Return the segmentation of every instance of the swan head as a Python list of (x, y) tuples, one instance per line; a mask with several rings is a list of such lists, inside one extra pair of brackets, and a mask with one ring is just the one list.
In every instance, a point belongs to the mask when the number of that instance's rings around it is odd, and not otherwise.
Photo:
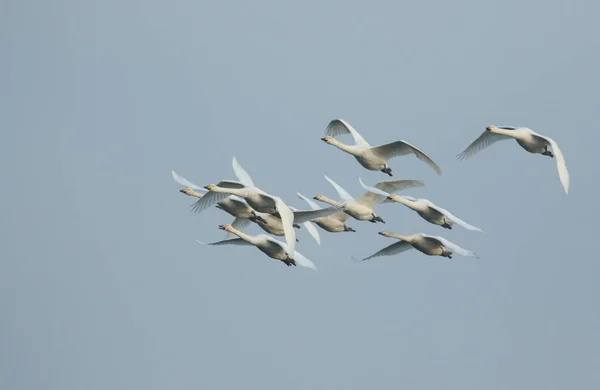
[(178, 191), (187, 195), (193, 196), (193, 193), (191, 189), (189, 188), (184, 188)]
[(210, 185), (204, 187), (204, 188), (210, 191), (214, 189), (215, 189), (216, 186), (212, 184)]
[(322, 195), (316, 195), (318, 196), (314, 196), (313, 199), (316, 200), (320, 201), (325, 197)]
[(396, 195), (395, 194), (391, 194), (386, 198), (392, 201), (394, 201), (396, 199)]
[(389, 231), (382, 231), (377, 234), (379, 234), (386, 237), (390, 237), (392, 233)]
[(324, 136), (326, 137), (321, 138), (321, 140), (327, 143), (332, 143), (330, 142), (334, 139), (333, 138), (329, 136)]
[(232, 226), (228, 224), (222, 224), (224, 225), (219, 225), (219, 229), (222, 230), (227, 230), (225, 231), (230, 230), (228, 229)]
[(486, 127), (486, 130), (491, 132), (495, 126), (491, 125), (490, 125)]

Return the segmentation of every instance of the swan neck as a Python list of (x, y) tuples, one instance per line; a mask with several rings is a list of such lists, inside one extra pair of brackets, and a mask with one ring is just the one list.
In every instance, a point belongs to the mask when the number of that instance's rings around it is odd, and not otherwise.
[(203, 198), (204, 194), (203, 194), (191, 189), (187, 189), (187, 191), (185, 193), (190, 196), (196, 197), (200, 199)]
[(216, 186), (215, 186), (209, 191), (224, 193), (241, 196), (241, 189), (233, 188), (224, 188)]
[(231, 226), (230, 226), (228, 230), (231, 233), (248, 242), (254, 244), (254, 242), (253, 237), (250, 236), (238, 230)]
[(321, 199), (318, 199), (322, 202), (327, 203), (331, 205), (338, 206), (340, 202), (337, 202), (327, 197), (323, 196), (322, 195)]
[(412, 209), (414, 209), (414, 202), (399, 196), (395, 196), (391, 199), (394, 201), (398, 203), (400, 203)]
[(392, 237), (401, 240), (411, 243), (413, 237), (411, 236), (403, 235), (394, 233), (390, 235)]
[(347, 145), (338, 141), (334, 139), (333, 139), (331, 144), (336, 147), (350, 154), (355, 154), (354, 150), (353, 149), (350, 145)]
[(517, 134), (514, 130), (508, 130), (495, 127), (493, 127), (491, 131), (491, 132), (496, 134), (503, 135), (513, 138), (516, 138)]

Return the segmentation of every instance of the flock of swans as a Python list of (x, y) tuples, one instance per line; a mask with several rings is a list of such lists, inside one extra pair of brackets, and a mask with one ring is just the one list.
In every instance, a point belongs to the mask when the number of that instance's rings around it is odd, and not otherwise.
[[(199, 199), (191, 206), (193, 212), (199, 213), (212, 206), (224, 211), (234, 217), (233, 223), (218, 226), (227, 233), (226, 239), (205, 245), (236, 245), (255, 246), (269, 257), (282, 262), (288, 266), (302, 266), (317, 270), (315, 264), (296, 250), (296, 229), (301, 229), (301, 224), (320, 245), (320, 235), (313, 223), (325, 231), (335, 233), (357, 231), (346, 224), (349, 217), (359, 221), (368, 221), (372, 223), (386, 223), (383, 219), (374, 213), (374, 207), (381, 203), (399, 203), (414, 211), (427, 222), (450, 230), (456, 225), (472, 231), (484, 232), (457, 217), (450, 212), (426, 199), (418, 199), (396, 193), (402, 190), (425, 186), (421, 180), (394, 180), (382, 181), (372, 186), (365, 184), (360, 177), (358, 182), (367, 191), (356, 199), (329, 177), (325, 177), (339, 195), (339, 201), (318, 194), (314, 199), (330, 206), (322, 209), (317, 203), (298, 192), (297, 196), (308, 204), (310, 210), (300, 210), (288, 205), (279, 197), (265, 192), (255, 185), (251, 177), (233, 156), (232, 165), (237, 181), (227, 180), (201, 187), (172, 171), (173, 179), (183, 187), (180, 192)], [(403, 140), (373, 147), (348, 123), (342, 119), (335, 119), (330, 122), (325, 131), (323, 141), (353, 156), (361, 166), (370, 171), (380, 171), (392, 177), (388, 161), (393, 158), (412, 154), (430, 166), (438, 175), (442, 174), (440, 167), (420, 149)], [(457, 156), (461, 161), (500, 140), (513, 139), (526, 151), (556, 159), (559, 178), (566, 194), (569, 189), (569, 175), (564, 158), (556, 142), (525, 127), (488, 126), (482, 134)], [(394, 255), (410, 249), (415, 249), (427, 255), (452, 258), (453, 254), (478, 257), (474, 252), (464, 249), (442, 237), (423, 234), (402, 235), (388, 231), (381, 231), (380, 235), (395, 239), (394, 243), (363, 259)], [(249, 235), (242, 231), (252, 222), (269, 234)], [(343, 144), (335, 138), (342, 135), (351, 135), (355, 145)], [(284, 237), (284, 243), (272, 236)]]

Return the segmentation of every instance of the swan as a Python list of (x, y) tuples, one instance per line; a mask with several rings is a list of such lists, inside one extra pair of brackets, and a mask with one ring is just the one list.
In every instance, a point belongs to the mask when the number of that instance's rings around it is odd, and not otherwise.
[[(351, 227), (348, 227), (345, 223), (349, 215), (343, 211), (339, 211), (332, 215), (326, 217), (322, 217), (311, 220), (311, 222), (316, 224), (323, 229), (329, 232), (356, 232), (356, 230)], [(301, 199), (308, 203), (310, 207), (314, 210), (321, 210), (321, 207), (315, 202), (301, 194), (297, 191), (297, 196)]]
[[(300, 224), (302, 224), (316, 241), (319, 246), (320, 244), (320, 237), (318, 231), (310, 223), (312, 220), (329, 216), (335, 213), (339, 213), (339, 207), (331, 207), (326, 209), (312, 210), (299, 210), (291, 206), (289, 206), (294, 215), (294, 220), (293, 227), (300, 230)], [(249, 220), (256, 223), (258, 225), (266, 232), (278, 236), (284, 236), (284, 231), (281, 219), (271, 214), (257, 212), (257, 217), (250, 217)]]
[[(419, 149), (405, 141), (402, 140), (374, 147), (370, 146), (364, 138), (348, 123), (342, 119), (334, 119), (328, 125), (325, 131), (325, 136), (321, 140), (340, 149), (345, 152), (354, 156), (357, 161), (365, 168), (372, 171), (380, 171), (392, 176), (392, 171), (387, 163), (391, 158), (413, 154), (419, 159), (427, 163), (439, 176), (442, 173), (440, 168), (432, 159)], [(350, 145), (344, 144), (336, 140), (334, 137), (344, 134), (348, 134), (352, 135), (355, 145)]]
[(485, 233), (484, 231), (463, 221), (448, 211), (434, 204), (430, 201), (426, 199), (418, 199), (408, 196), (401, 196), (393, 194), (390, 194), (380, 189), (368, 186), (359, 177), (359, 181), (362, 187), (369, 191), (386, 197), (383, 203), (395, 202), (400, 203), (417, 212), (422, 218), (431, 223), (448, 229), (452, 229), (452, 225), (455, 223), (469, 230)]
[(217, 185), (213, 184), (203, 187), (209, 191), (203, 198), (198, 201), (197, 212), (201, 211), (213, 204), (225, 198), (230, 195), (236, 195), (244, 199), (252, 209), (259, 212), (271, 214), (280, 217), (282, 222), (286, 241), (290, 252), (295, 252), (296, 236), (293, 224), (293, 214), (290, 208), (285, 204), (281, 198), (268, 194), (262, 190), (255, 186), (249, 174), (243, 169), (234, 156), (232, 160), (232, 166), (235, 174), (239, 181), (222, 180)]
[[(457, 156), (459, 160), (467, 159), (479, 151), (501, 140), (511, 139), (515, 139), (518, 144), (529, 153), (540, 154), (551, 158), (556, 157), (557, 167), (560, 181), (566, 194), (568, 193), (570, 182), (570, 177), (566, 165), (565, 159), (556, 142), (551, 138), (537, 133), (526, 127), (496, 126), (491, 125), (486, 127), (485, 131), (462, 152)], [(548, 146), (552, 147), (552, 152), (548, 150)]]
[(413, 248), (429, 256), (438, 256), (452, 258), (453, 252), (462, 256), (470, 256), (478, 258), (478, 255), (471, 251), (462, 248), (442, 237), (436, 236), (432, 236), (421, 233), (410, 235), (402, 235), (387, 231), (383, 231), (378, 233), (383, 236), (400, 240), (361, 260), (363, 261), (380, 256), (388, 256), (397, 254)]
[[(375, 205), (385, 199), (386, 197), (369, 191), (364, 194), (357, 199), (355, 199), (344, 189), (326, 175), (325, 179), (335, 188), (343, 202), (337, 202), (323, 195), (316, 195), (313, 199), (333, 205), (338, 205), (343, 207), (343, 211), (355, 219), (363, 221), (378, 222), (385, 223), (383, 219), (375, 214), (373, 210)], [(382, 181), (375, 186), (386, 191), (392, 193), (404, 189), (414, 187), (421, 187), (425, 185), (422, 181), (412, 180), (397, 180), (393, 181)]]
[[(291, 252), (286, 244), (264, 234), (252, 236), (244, 233), (234, 228), (231, 225), (226, 224), (219, 225), (219, 229), (224, 230), (237, 236), (239, 238), (228, 239), (206, 244), (197, 240), (198, 243), (206, 245), (253, 245), (268, 256), (282, 262), (288, 266), (300, 266), (310, 268), (316, 271), (317, 269), (314, 263), (297, 251)], [(288, 254), (293, 252), (293, 257)]]
[[(250, 223), (251, 219), (255, 219), (266, 223), (266, 220), (257, 214), (243, 199), (233, 195), (232, 195), (218, 202), (215, 207), (224, 211), (231, 215), (235, 218), (231, 225), (237, 229), (241, 229), (245, 227)], [(179, 175), (172, 169), (172, 175), (175, 181), (184, 187), (180, 192), (199, 199), (203, 198), (207, 190), (196, 185), (185, 178)], [(198, 205), (198, 201), (191, 205), (192, 210), (195, 211)]]

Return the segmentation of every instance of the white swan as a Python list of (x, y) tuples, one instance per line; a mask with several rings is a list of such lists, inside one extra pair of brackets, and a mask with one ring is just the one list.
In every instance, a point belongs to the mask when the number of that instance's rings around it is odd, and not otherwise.
[[(241, 229), (245, 227), (250, 223), (252, 218), (266, 223), (263, 218), (256, 213), (243, 199), (233, 195), (232, 195), (218, 202), (215, 207), (222, 210), (235, 217), (234, 221), (230, 224), (237, 229)], [(179, 175), (172, 169), (172, 175), (175, 181), (185, 187), (179, 191), (187, 195), (195, 197), (199, 199), (203, 198), (207, 190), (196, 185), (185, 178)], [(198, 201), (191, 205), (191, 209), (195, 212), (198, 206)]]
[(359, 178), (360, 185), (367, 190), (386, 197), (383, 203), (392, 202), (400, 203), (417, 212), (422, 218), (431, 223), (448, 229), (452, 229), (452, 225), (455, 223), (469, 230), (478, 231), (484, 233), (481, 229), (471, 225), (460, 219), (448, 211), (434, 204), (430, 201), (426, 199), (418, 199), (408, 196), (397, 195), (388, 193), (380, 189), (368, 186)]
[(381, 256), (388, 256), (397, 254), (413, 248), (429, 256), (439, 256), (451, 258), (453, 253), (463, 256), (471, 256), (479, 258), (474, 252), (462, 248), (442, 237), (436, 236), (432, 236), (421, 233), (410, 235), (401, 235), (387, 231), (383, 231), (378, 234), (391, 238), (395, 238), (401, 241), (390, 245), (363, 259), (362, 261)]
[[(566, 194), (568, 193), (570, 182), (570, 178), (564, 157), (557, 144), (553, 139), (534, 132), (530, 129), (526, 127), (494, 126), (487, 126), (485, 131), (462, 152), (457, 156), (459, 160), (463, 160), (473, 155), (483, 149), (500, 140), (513, 139), (524, 149), (529, 152), (556, 158), (557, 167), (560, 180)], [(547, 149), (549, 145), (554, 153), (554, 154)]]
[[(344, 189), (327, 176), (325, 175), (325, 179), (335, 188), (343, 202), (337, 202), (323, 195), (316, 195), (313, 199), (333, 205), (338, 205), (343, 207), (343, 211), (355, 219), (363, 221), (378, 222), (385, 223), (382, 218), (376, 215), (373, 210), (374, 206), (385, 199), (387, 197), (368, 191), (357, 199), (355, 199)], [(382, 181), (375, 186), (390, 193), (396, 192), (403, 189), (414, 187), (421, 187), (425, 185), (422, 181), (412, 180), (397, 180), (393, 181)]]
[[(334, 119), (328, 125), (325, 132), (325, 137), (321, 139), (325, 142), (336, 147), (349, 154), (353, 155), (358, 162), (366, 169), (374, 171), (380, 171), (392, 176), (392, 171), (387, 163), (391, 158), (413, 154), (419, 159), (427, 163), (439, 176), (442, 173), (440, 168), (432, 159), (419, 149), (405, 141), (402, 140), (374, 147), (370, 146), (364, 138), (348, 123), (342, 119)], [(351, 134), (356, 145), (348, 145), (337, 141), (334, 137), (344, 134)]]
[[(323, 229), (329, 232), (356, 232), (356, 230), (351, 227), (348, 227), (345, 223), (349, 215), (343, 211), (338, 211), (338, 212), (330, 216), (318, 218), (311, 220), (311, 222), (316, 224)], [(310, 207), (314, 210), (321, 210), (321, 207), (315, 202), (301, 194), (297, 191), (297, 196), (301, 199), (308, 203)]]
[[(320, 245), (320, 237), (318, 231), (310, 223), (312, 220), (329, 216), (340, 212), (340, 208), (336, 207), (331, 207), (326, 209), (312, 210), (299, 210), (291, 206), (289, 206), (294, 215), (294, 222), (293, 226), (297, 229), (300, 229), (300, 223), (304, 226), (318, 244)], [(281, 219), (271, 214), (256, 212), (257, 216), (248, 218), (250, 221), (254, 222), (266, 232), (278, 236), (284, 236), (285, 234)]]
[[(268, 256), (272, 258), (280, 261), (289, 266), (294, 266), (298, 265), (304, 267), (310, 268), (316, 271), (317, 269), (314, 263), (297, 251), (291, 252), (286, 244), (264, 234), (253, 236), (248, 235), (234, 228), (230, 224), (219, 225), (219, 229), (227, 231), (239, 237), (237, 238), (223, 240), (207, 244), (197, 240), (200, 244), (209, 245), (253, 245)], [(293, 252), (293, 256), (289, 255)]]
[(205, 187), (209, 191), (203, 198), (198, 201), (198, 211), (202, 211), (206, 208), (230, 195), (236, 195), (245, 199), (249, 206), (259, 212), (272, 214), (281, 218), (285, 234), (286, 242), (292, 254), (295, 250), (296, 240), (296, 236), (293, 224), (293, 214), (289, 207), (285, 204), (281, 198), (268, 194), (262, 190), (255, 186), (250, 176), (241, 166), (234, 156), (232, 162), (233, 170), (239, 181), (222, 180), (216, 185), (212, 184)]

